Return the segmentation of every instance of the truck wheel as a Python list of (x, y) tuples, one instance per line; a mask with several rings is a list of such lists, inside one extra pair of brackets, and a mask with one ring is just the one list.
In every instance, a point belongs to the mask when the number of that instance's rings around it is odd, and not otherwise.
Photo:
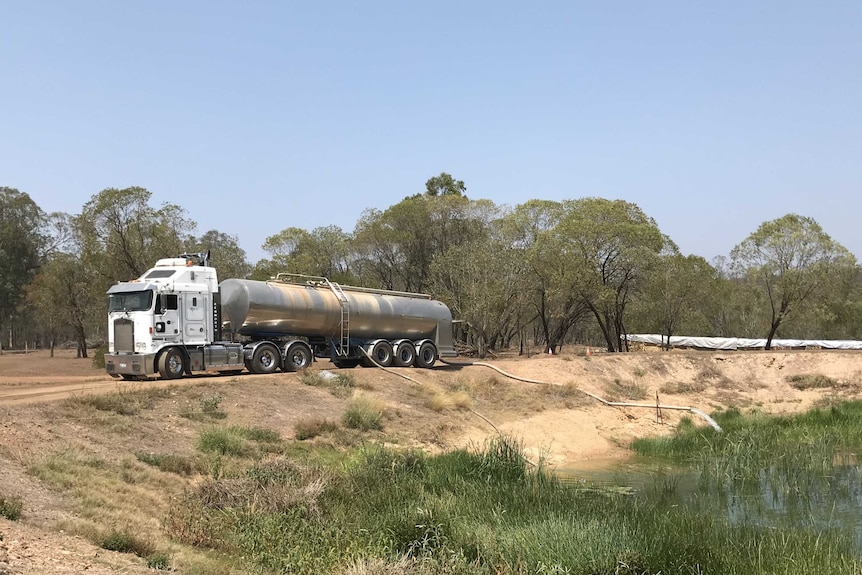
[(410, 367), (414, 362), (416, 355), (416, 349), (413, 343), (408, 340), (400, 342), (395, 348), (393, 360), (393, 365), (399, 367)]
[(360, 364), (360, 360), (357, 358), (334, 358), (333, 361), (334, 365), (339, 368), (355, 368)]
[(383, 367), (388, 367), (392, 364), (393, 358), (393, 350), (392, 346), (388, 341), (380, 340), (375, 343), (372, 348), (370, 354), (369, 354), (376, 364)]
[(419, 368), (432, 368), (437, 358), (437, 350), (434, 344), (429, 341), (425, 341), (418, 347), (414, 365)]
[(294, 372), (309, 367), (312, 361), (312, 353), (310, 348), (303, 342), (294, 342), (287, 347), (284, 358), (284, 367), (286, 371)]
[(182, 377), (184, 369), (184, 355), (180, 349), (174, 347), (168, 349), (159, 357), (158, 364), (159, 375), (164, 379), (176, 379)]
[(280, 353), (276, 346), (269, 344), (261, 344), (254, 351), (249, 367), (252, 372), (258, 374), (267, 374), (275, 372), (280, 365)]

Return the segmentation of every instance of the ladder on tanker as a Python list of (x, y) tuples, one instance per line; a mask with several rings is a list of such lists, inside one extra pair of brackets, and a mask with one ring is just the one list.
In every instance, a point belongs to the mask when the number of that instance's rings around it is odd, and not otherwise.
[(349, 338), (350, 302), (339, 284), (327, 280), (329, 287), (339, 301), (341, 307), (340, 338), (339, 346), (335, 353), (340, 356), (347, 356), (349, 353)]

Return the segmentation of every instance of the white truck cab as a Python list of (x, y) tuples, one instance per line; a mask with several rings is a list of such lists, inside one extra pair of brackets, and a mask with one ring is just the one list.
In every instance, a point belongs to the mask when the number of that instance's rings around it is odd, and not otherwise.
[(135, 280), (114, 285), (108, 291), (108, 351), (105, 356), (106, 369), (111, 376), (135, 379), (158, 373), (164, 378), (176, 378), (194, 371), (224, 368), (242, 369), (244, 363), (242, 345), (225, 342), (215, 342), (221, 338), (219, 290), (216, 269), (208, 265), (208, 254), (183, 254), (179, 257), (158, 260), (155, 266)]

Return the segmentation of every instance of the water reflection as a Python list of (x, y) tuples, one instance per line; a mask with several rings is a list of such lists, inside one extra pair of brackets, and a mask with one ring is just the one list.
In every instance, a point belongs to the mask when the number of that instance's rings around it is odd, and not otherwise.
[(819, 531), (835, 529), (852, 532), (858, 552), (862, 553), (862, 465), (855, 463), (835, 466), (816, 472), (777, 465), (751, 470), (724, 469), (723, 473), (716, 473), (720, 465), (697, 470), (677, 468), (640, 458), (625, 461), (591, 462), (590, 467), (559, 469), (556, 474), (564, 483), (583, 488), (626, 490), (639, 499), (661, 505), (684, 506), (699, 513), (722, 514), (733, 524), (774, 527), (801, 526)]

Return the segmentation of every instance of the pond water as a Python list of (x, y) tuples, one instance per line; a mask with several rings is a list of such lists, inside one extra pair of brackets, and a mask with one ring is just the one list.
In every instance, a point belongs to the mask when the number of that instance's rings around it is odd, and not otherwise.
[(862, 557), (862, 464), (835, 465), (827, 471), (817, 473), (805, 470), (786, 469), (778, 466), (759, 469), (755, 473), (715, 475), (707, 471), (694, 471), (657, 463), (652, 460), (635, 458), (625, 461), (590, 462), (588, 467), (560, 469), (555, 472), (566, 483), (587, 488), (607, 489), (630, 494), (634, 497), (687, 507), (702, 513), (722, 514), (733, 524), (751, 524), (779, 528), (793, 525), (818, 530), (837, 529), (852, 534), (857, 550)]

